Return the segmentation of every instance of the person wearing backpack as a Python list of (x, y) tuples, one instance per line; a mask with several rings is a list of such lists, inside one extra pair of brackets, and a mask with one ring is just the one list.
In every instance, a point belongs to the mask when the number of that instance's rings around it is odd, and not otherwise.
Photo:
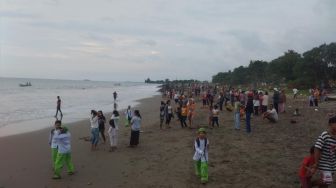
[(195, 141), (194, 144), (194, 148), (195, 152), (193, 158), (193, 159), (195, 162), (195, 166), (196, 176), (200, 177), (201, 179), (201, 183), (204, 184), (208, 182), (208, 157), (209, 141), (206, 136), (206, 132), (205, 128), (200, 128), (198, 131), (198, 136)]

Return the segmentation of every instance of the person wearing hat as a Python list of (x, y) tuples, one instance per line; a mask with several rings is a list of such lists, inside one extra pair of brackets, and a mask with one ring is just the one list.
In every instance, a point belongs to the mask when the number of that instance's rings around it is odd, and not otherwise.
[(60, 130), (59, 134), (54, 135), (54, 139), (56, 140), (58, 148), (58, 151), (55, 163), (54, 174), (53, 179), (60, 179), (61, 177), (61, 171), (64, 164), (65, 163), (67, 167), (69, 176), (74, 174), (74, 166), (72, 162), (71, 155), (71, 135), (67, 128), (67, 127), (62, 126), (60, 129)]
[(195, 140), (194, 145), (195, 154), (194, 152), (193, 160), (195, 161), (195, 167), (196, 175), (201, 178), (201, 183), (203, 183), (204, 184), (208, 182), (208, 157), (209, 141), (206, 136), (206, 132), (205, 128), (200, 128), (198, 131), (198, 136)]

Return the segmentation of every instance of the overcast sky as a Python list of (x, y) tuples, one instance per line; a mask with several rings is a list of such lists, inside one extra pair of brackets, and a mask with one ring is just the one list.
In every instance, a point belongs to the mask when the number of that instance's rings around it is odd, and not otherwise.
[(112, 80), (119, 81), (142, 81), (148, 77), (155, 80), (167, 78), (174, 79), (186, 79), (193, 78), (203, 80), (211, 80), (211, 76), (221, 71), (227, 71), (241, 65), (248, 65), (250, 60), (271, 60), (281, 55), (289, 49), (293, 49), (301, 53), (319, 45), (336, 41), (336, 0), (331, 0), (0, 0), (0, 76), (7, 77), (24, 77), (70, 79)]

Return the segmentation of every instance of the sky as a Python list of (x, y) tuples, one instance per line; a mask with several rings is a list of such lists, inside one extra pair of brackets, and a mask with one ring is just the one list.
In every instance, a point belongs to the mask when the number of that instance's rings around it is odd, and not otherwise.
[(153, 80), (164, 79), (186, 79), (211, 80), (212, 76), (220, 72), (231, 70), (241, 65), (245, 66), (249, 64), (250, 60), (262, 60), (269, 61), (280, 56), (286, 51), (290, 49), (301, 53), (324, 43), (336, 42), (336, 0), (330, 0), (151, 0), (1, 0), (0, 5), (0, 77), (50, 78), (55, 79), (71, 79), (80, 80), (84, 79), (114, 81), (142, 81), (149, 77)]

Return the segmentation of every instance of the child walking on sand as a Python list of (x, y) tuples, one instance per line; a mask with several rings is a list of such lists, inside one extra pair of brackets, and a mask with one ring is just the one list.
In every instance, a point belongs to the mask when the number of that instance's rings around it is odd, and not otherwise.
[(55, 138), (58, 147), (58, 151), (55, 163), (54, 174), (53, 179), (60, 179), (61, 177), (61, 171), (65, 162), (66, 165), (68, 170), (68, 175), (73, 175), (74, 173), (74, 166), (72, 162), (71, 151), (71, 135), (67, 128), (62, 126), (60, 129), (60, 130), (59, 134), (54, 135), (54, 140)]
[(110, 148), (109, 152), (112, 152), (116, 150), (117, 148), (118, 139), (119, 121), (119, 112), (116, 110), (114, 110), (111, 118), (109, 122), (110, 126), (110, 127), (108, 131), (110, 142)]
[(209, 141), (206, 136), (206, 131), (204, 128), (200, 128), (198, 131), (198, 136), (195, 141), (194, 144), (195, 154), (194, 152), (193, 160), (195, 161), (195, 165), (196, 175), (201, 178), (201, 183), (205, 184), (206, 183), (208, 182), (208, 157)]
[(312, 186), (312, 184), (311, 179), (313, 174), (312, 171), (312, 166), (313, 166), (315, 162), (314, 155), (314, 147), (313, 145), (310, 149), (310, 155), (305, 157), (304, 158), (302, 162), (301, 166), (299, 170), (299, 176), (301, 184), (301, 188), (311, 188)]
[(219, 126), (219, 112), (218, 107), (219, 106), (215, 105), (213, 110), (212, 111), (212, 127), (213, 129), (215, 122), (218, 128)]
[(60, 120), (56, 120), (54, 125), (54, 129), (51, 130), (49, 138), (49, 145), (51, 146), (52, 160), (52, 165), (53, 169), (55, 168), (55, 164), (58, 151), (58, 148), (55, 135), (58, 135), (59, 133), (59, 131), (61, 127), (61, 122)]

